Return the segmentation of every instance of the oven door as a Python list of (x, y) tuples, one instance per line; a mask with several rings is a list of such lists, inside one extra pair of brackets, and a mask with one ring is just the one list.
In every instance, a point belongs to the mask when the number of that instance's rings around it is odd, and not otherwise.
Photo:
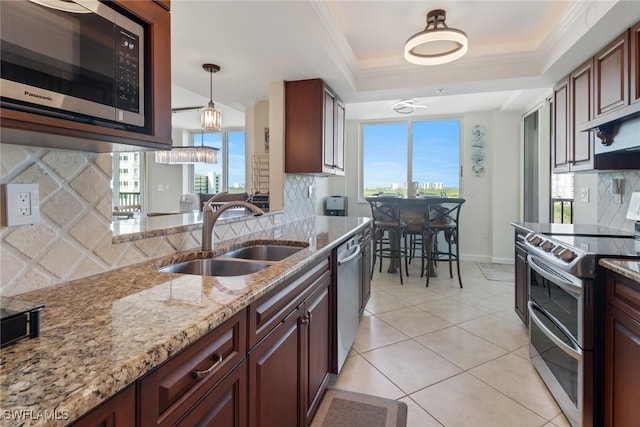
[(584, 359), (585, 353), (570, 335), (568, 331), (533, 301), (529, 301), (528, 305), (530, 320), (529, 330), (530, 334), (530, 360), (551, 392), (567, 418), (573, 426), (582, 426), (582, 415), (584, 404)]
[(542, 259), (529, 255), (528, 259), (529, 271), (529, 299), (552, 318), (556, 320), (557, 324), (582, 348), (591, 350), (591, 342), (585, 342), (585, 336), (583, 328), (584, 316), (583, 307), (584, 289), (582, 280), (557, 269), (547, 263)]

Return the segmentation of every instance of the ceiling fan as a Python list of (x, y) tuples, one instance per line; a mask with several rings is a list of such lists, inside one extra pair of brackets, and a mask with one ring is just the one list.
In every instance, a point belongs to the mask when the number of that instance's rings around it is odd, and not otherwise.
[(406, 99), (397, 102), (393, 104), (391, 108), (396, 112), (402, 114), (409, 114), (414, 113), (417, 108), (422, 108), (426, 109), (429, 106), (425, 105), (416, 104), (414, 99)]

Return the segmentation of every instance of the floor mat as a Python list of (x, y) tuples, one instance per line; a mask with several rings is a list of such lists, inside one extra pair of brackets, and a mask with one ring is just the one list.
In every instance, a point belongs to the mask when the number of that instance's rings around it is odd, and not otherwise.
[(407, 420), (407, 407), (406, 403), (390, 399), (358, 393), (337, 389), (330, 389), (326, 391), (318, 410), (312, 422), (310, 427), (405, 427)]
[(495, 281), (499, 281), (514, 282), (515, 268), (514, 264), (483, 263), (478, 263), (479, 268), (487, 280)]

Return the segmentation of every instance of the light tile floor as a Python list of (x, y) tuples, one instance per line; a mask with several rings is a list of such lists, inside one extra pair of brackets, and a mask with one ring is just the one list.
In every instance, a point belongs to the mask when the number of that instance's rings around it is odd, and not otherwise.
[(335, 386), (343, 389), (401, 400), (408, 405), (408, 426), (483, 427), (530, 426), (565, 427), (570, 425), (528, 360), (528, 337), (526, 329), (514, 312), (514, 282), (488, 281), (474, 262), (462, 262), (461, 267), (464, 288), (460, 290), (454, 268), (454, 279), (449, 279), (445, 263), (439, 266), (439, 277), (431, 279), (429, 288), (425, 288), (425, 279), (419, 277), (419, 263), (412, 264), (404, 285), (400, 285), (398, 274), (386, 274), (386, 264), (380, 274), (376, 268), (372, 283), (372, 294), (365, 311), (355, 343)]

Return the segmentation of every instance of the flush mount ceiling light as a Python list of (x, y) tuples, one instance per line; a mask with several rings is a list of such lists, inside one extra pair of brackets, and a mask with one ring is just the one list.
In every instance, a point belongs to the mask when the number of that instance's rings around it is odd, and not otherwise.
[(445, 22), (446, 16), (446, 12), (441, 9), (429, 11), (426, 19), (427, 25), (423, 31), (415, 34), (409, 38), (405, 44), (404, 51), (405, 59), (409, 62), (419, 65), (437, 65), (447, 63), (460, 58), (467, 52), (468, 46), (468, 42), (467, 35), (462, 31), (448, 27)]
[(212, 74), (220, 71), (220, 67), (215, 64), (203, 64), (203, 69), (210, 73), (210, 100), (207, 106), (201, 110), (201, 128), (205, 131), (221, 131), (221, 113), (219, 109), (215, 108), (215, 105), (212, 99)]
[(204, 133), (202, 130), (201, 135), (201, 146), (182, 146), (174, 147), (170, 150), (166, 151), (155, 151), (155, 159), (156, 163), (165, 164), (184, 164), (207, 163), (215, 164), (218, 160), (218, 153), (219, 149), (212, 147), (204, 146)]
[(416, 108), (429, 108), (425, 105), (416, 105), (414, 99), (407, 99), (396, 102), (391, 106), (392, 110), (398, 113), (403, 114), (410, 114), (415, 112)]

